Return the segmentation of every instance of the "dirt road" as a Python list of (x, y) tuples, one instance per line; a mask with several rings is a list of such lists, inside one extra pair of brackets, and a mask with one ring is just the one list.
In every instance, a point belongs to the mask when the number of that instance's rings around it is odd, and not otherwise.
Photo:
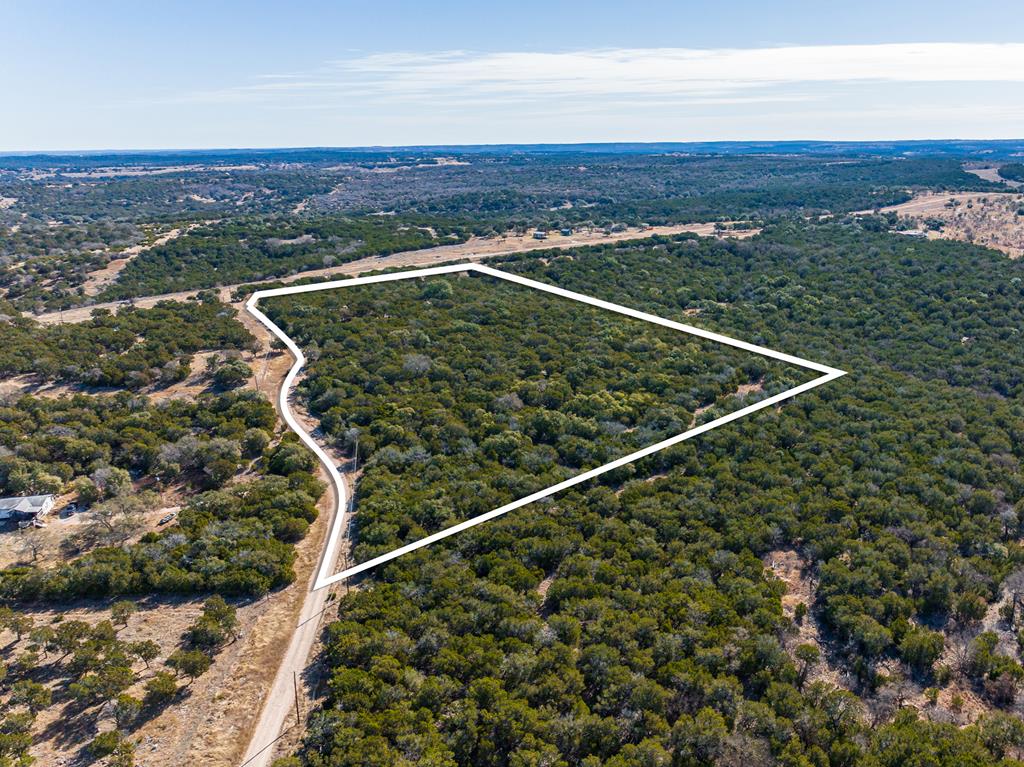
[[(333, 528), (338, 502), (334, 488), (321, 465), (318, 473), (328, 489), (318, 505), (320, 516), (302, 544), (304, 548), (308, 545), (320, 553), (304, 575), (302, 600), (287, 644), (274, 673), (273, 681), (259, 702), (259, 717), (253, 721), (248, 737), (248, 745), (239, 744), (239, 753), (244, 748), (243, 766), (248, 767), (265, 767), (273, 761), (280, 736), (290, 730), (295, 722), (295, 683), (303, 687), (303, 674), (308, 665), (309, 656), (319, 637), (324, 613), (333, 590), (329, 588), (313, 589), (326, 548), (326, 537)], [(236, 308), (240, 320), (260, 342), (261, 348), (254, 363), (256, 382), (259, 388), (275, 404), (279, 421), (284, 422), (279, 393), (285, 382), (287, 373), (295, 361), (290, 352), (272, 351), (270, 333), (239, 304)], [(290, 402), (290, 408), (307, 432), (315, 435), (319, 425), (298, 402)], [(355, 478), (344, 472), (342, 476), (348, 488), (347, 497), (353, 497), (351, 490)], [(339, 466), (344, 457), (327, 451)], [(309, 697), (300, 691), (300, 700)], [(258, 362), (260, 357), (266, 361), (265, 366)]]
[[(212, 763), (222, 763), (234, 751), (236, 760), (244, 751), (244, 767), (268, 767), (281, 743), (292, 745), (298, 730), (293, 730), (295, 699), (293, 683), (302, 681), (310, 655), (319, 638), (324, 612), (333, 589), (312, 590), (320, 566), (315, 552), (323, 552), (325, 537), (332, 526), (338, 502), (330, 488), (319, 506), (321, 515), (300, 547), (312, 566), (295, 567), (302, 575), (302, 595), (279, 605), (276, 615), (281, 633), (270, 631), (252, 632), (264, 651), (288, 643), (272, 661), (261, 651), (262, 666), (245, 671), (246, 693), (221, 704), (234, 713), (230, 743), (220, 743), (223, 750)], [(475, 238), (463, 243), (364, 259), (335, 267), (296, 274), (278, 280), (285, 283), (307, 278), (355, 275), (370, 271), (433, 265), (456, 261), (476, 261), (496, 255), (643, 239), (657, 235), (671, 235), (687, 232), (705, 236), (718, 235), (714, 224), (697, 224), (624, 231), (611, 234), (583, 233), (546, 240), (534, 240), (532, 235), (486, 239)], [(270, 335), (244, 311), (241, 302), (234, 304), (240, 319), (265, 346), (253, 361), (258, 386), (278, 407), (278, 394), (292, 360), (287, 353), (270, 352), (263, 358)], [(218, 739), (223, 741), (225, 717), (210, 717), (199, 725), (181, 753), (186, 762), (197, 749), (210, 748)], [(43, 323), (87, 321), (96, 307), (116, 310), (125, 303), (116, 302), (45, 314), (35, 318)], [(135, 306), (149, 307), (163, 300), (184, 300), (198, 291), (184, 291), (135, 299)], [(757, 230), (721, 232), (731, 237), (751, 237)], [(247, 725), (241, 712), (234, 712), (238, 703), (254, 714)], [(222, 300), (228, 300), (236, 285), (218, 288)], [(258, 680), (267, 680), (273, 672), (273, 683), (261, 686), (265, 694), (258, 696)], [(316, 424), (311, 421), (304, 423), (310, 433), (315, 432)], [(303, 409), (293, 402), (292, 410), (300, 417)], [(354, 484), (352, 476), (344, 476), (349, 489)], [(291, 632), (287, 639), (280, 634)]]
[[(295, 684), (303, 685), (303, 673), (308, 665), (308, 659), (321, 631), (323, 616), (333, 589), (329, 588), (313, 590), (319, 566), (313, 568), (306, 586), (306, 594), (299, 614), (297, 626), (282, 657), (254, 728), (242, 763), (243, 767), (268, 767), (276, 754), (277, 742), (282, 733), (295, 725)], [(337, 503), (332, 496), (330, 503), (330, 517), (323, 529), (328, 530), (333, 526)], [(307, 696), (300, 692), (300, 699), (305, 700)]]
[[(296, 274), (274, 279), (279, 282), (288, 283), (307, 278), (354, 276), (365, 272), (385, 269), (430, 266), (457, 260), (477, 261), (494, 256), (548, 249), (563, 249), (588, 245), (643, 239), (657, 235), (692, 233), (704, 236), (717, 235), (715, 224), (705, 223), (654, 227), (645, 230), (631, 229), (606, 235), (599, 232), (582, 232), (567, 236), (554, 235), (548, 240), (534, 240), (531, 235), (488, 238), (471, 238), (466, 242), (392, 254), (385, 256), (364, 258), (334, 267), (301, 272)], [(42, 324), (73, 323), (88, 320), (94, 309), (107, 309), (115, 312), (127, 302), (117, 301), (31, 316)], [(148, 308), (163, 300), (184, 300), (196, 294), (196, 289), (133, 299), (134, 306)], [(753, 236), (759, 229), (720, 232), (722, 236), (742, 238)], [(227, 299), (238, 284), (218, 288), (222, 299)]]
[(918, 195), (909, 201), (880, 209), (884, 213), (897, 213), (907, 225), (921, 229), (929, 239), (951, 239), (980, 245), (1002, 251), (1011, 258), (1024, 257), (1024, 218), (1019, 211), (1024, 210), (1024, 194), (1017, 192), (981, 192), (937, 193), (931, 192)]

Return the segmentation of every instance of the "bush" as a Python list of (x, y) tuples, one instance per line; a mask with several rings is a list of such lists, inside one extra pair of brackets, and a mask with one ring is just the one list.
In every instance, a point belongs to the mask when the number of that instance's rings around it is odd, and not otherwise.
[(99, 734), (93, 739), (89, 745), (89, 749), (93, 756), (98, 758), (108, 756), (114, 752), (122, 742), (123, 738), (119, 731), (115, 730), (111, 730)]
[(171, 701), (177, 693), (177, 684), (173, 675), (164, 671), (158, 671), (145, 685), (144, 705), (150, 707), (160, 707)]
[(231, 360), (219, 366), (216, 370), (213, 375), (214, 384), (219, 388), (224, 389), (231, 389), (236, 388), (244, 384), (252, 378), (252, 370), (249, 365), (240, 360)]

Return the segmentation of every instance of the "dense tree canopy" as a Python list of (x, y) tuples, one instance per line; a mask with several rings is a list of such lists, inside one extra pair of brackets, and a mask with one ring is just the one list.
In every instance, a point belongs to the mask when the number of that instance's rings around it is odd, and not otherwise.
[[(696, 321), (731, 334), (802, 354), (852, 371), (833, 384), (646, 459), (617, 474), (468, 531), (381, 567), (366, 587), (348, 594), (329, 633), (328, 654), (334, 672), (326, 705), (310, 726), (302, 756), (309, 765), (422, 764), (696, 765), (701, 764), (992, 765), (1022, 746), (1024, 735), (996, 710), (965, 730), (910, 711), (894, 716), (885, 707), (893, 666), (923, 685), (972, 687), (993, 708), (1012, 706), (1024, 671), (1016, 657), (978, 627), (1007, 575), (1024, 565), (1020, 523), (1024, 516), (1024, 418), (1017, 333), (1024, 307), (1021, 266), (992, 252), (957, 244), (921, 242), (872, 231), (867, 225), (782, 225), (749, 243), (718, 243), (685, 238), (649, 246), (606, 247), (564, 256), (506, 258), (504, 268), (673, 318), (698, 309)], [(794, 623), (781, 609), (782, 582), (765, 573), (762, 557), (781, 549), (799, 551), (817, 588), (812, 613), (856, 694), (804, 676), (816, 657), (794, 651)], [(341, 390), (361, 363), (358, 317), (369, 308), (350, 295), (339, 335), (322, 337), (314, 370)], [(333, 415), (315, 374), (305, 392), (331, 430)], [(339, 317), (318, 311), (294, 319), (296, 328), (333, 326)], [(360, 492), (374, 497), (375, 466), (369, 461)], [(953, 644), (956, 636), (968, 637), (960, 664)]]
[(684, 431), (717, 401), (740, 403), (789, 388), (814, 374), (659, 326), (490, 278), (465, 275), (297, 295), (267, 301), (266, 311), (306, 348), (313, 359), (303, 386), (327, 433), (351, 456), (357, 445), (364, 472), (359, 485), (357, 559), (366, 559), (464, 519), (477, 515)]
[[(316, 515), (315, 502), (324, 488), (311, 474), (312, 457), (292, 439), (267, 447), (276, 422), (273, 409), (259, 394), (247, 392), (206, 397), (196, 402), (173, 400), (152, 407), (145, 399), (124, 394), (110, 397), (79, 396), (54, 400), (25, 397), (0, 410), (0, 441), (6, 446), (0, 459), (2, 490), (11, 493), (75, 491), (83, 505), (94, 504), (88, 517), (95, 519), (109, 513), (109, 535), (96, 535), (101, 546), (56, 567), (11, 568), (0, 573), (0, 591), (18, 599), (166, 592), (182, 593), (212, 591), (227, 594), (261, 594), (292, 581), (293, 543), (301, 538)], [(200, 492), (189, 497), (174, 526), (143, 535), (137, 543), (126, 544), (131, 520), (153, 507), (150, 497), (137, 494), (129, 482), (132, 475), (142, 480), (187, 483)], [(262, 475), (239, 484), (229, 482), (254, 459)], [(124, 472), (126, 485), (114, 489), (105, 486), (116, 472)]]
[(122, 307), (115, 314), (103, 309), (95, 310), (90, 320), (76, 324), (43, 325), (22, 316), (11, 306), (0, 303), (0, 375), (32, 374), (44, 381), (64, 381), (91, 385), (135, 389), (158, 382), (169, 383), (187, 377), (191, 355), (204, 350), (239, 350), (252, 347), (255, 341), (250, 333), (238, 322), (232, 309), (211, 297), (202, 300), (179, 302), (166, 300), (149, 309)]

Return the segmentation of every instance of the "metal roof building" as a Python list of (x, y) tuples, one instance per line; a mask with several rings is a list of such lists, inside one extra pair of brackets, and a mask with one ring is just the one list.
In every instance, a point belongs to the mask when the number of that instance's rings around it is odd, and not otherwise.
[(44, 515), (52, 509), (55, 501), (55, 495), (42, 495), (0, 498), (0, 520), (33, 518)]

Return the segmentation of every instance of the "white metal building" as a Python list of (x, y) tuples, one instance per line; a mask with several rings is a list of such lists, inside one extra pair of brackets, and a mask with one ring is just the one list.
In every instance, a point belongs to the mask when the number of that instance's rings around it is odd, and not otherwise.
[(42, 495), (0, 498), (0, 521), (12, 519), (23, 520), (35, 519), (45, 515), (53, 508), (55, 501), (54, 494)]

